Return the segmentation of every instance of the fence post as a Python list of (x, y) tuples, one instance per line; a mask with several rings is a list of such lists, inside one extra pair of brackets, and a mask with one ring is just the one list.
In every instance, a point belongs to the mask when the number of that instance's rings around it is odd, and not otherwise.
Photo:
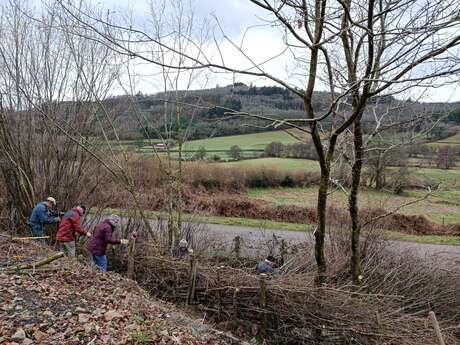
[(196, 282), (197, 274), (197, 264), (195, 256), (192, 253), (190, 256), (191, 260), (190, 261), (190, 278), (188, 291), (187, 296), (187, 304), (193, 304), (195, 297)]
[(240, 258), (241, 252), (241, 238), (240, 236), (236, 236), (233, 241), (234, 241), (234, 252), (236, 257), (239, 258)]
[(266, 274), (260, 274), (260, 282), (259, 280), (260, 286), (259, 305), (261, 312), (260, 316), (261, 318), (261, 322), (260, 335), (261, 339), (265, 339), (267, 332), (267, 316), (266, 311), (267, 297), (266, 278)]
[(132, 240), (132, 241), (128, 248), (128, 269), (127, 274), (129, 279), (135, 279), (135, 240)]
[(285, 239), (282, 239), (281, 242), (280, 252), (281, 258), (280, 266), (284, 265), (285, 260), (287, 253), (287, 247)]
[(217, 292), (218, 313), (217, 317), (219, 320), (222, 313), (222, 299), (220, 287), (221, 279), (221, 274), (223, 267), (224, 266), (219, 266), (217, 269)]
[(234, 291), (233, 295), (233, 299), (232, 312), (234, 321), (237, 321), (238, 319), (239, 314), (238, 310), (238, 306), (239, 290), (240, 292), (239, 288), (235, 288)]
[(375, 312), (377, 326), (380, 327), (382, 323), (381, 324), (381, 319), (380, 315), (378, 311)]
[(429, 312), (429, 317), (432, 324), (434, 328), (437, 339), (439, 345), (445, 345), (439, 325), (434, 312), (432, 311)]

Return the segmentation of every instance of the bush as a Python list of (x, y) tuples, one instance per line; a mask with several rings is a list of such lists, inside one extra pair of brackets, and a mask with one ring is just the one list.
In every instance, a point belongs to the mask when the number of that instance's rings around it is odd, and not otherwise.
[(270, 181), (269, 177), (263, 173), (260, 175), (256, 175), (248, 181), (249, 187), (254, 188), (264, 188), (273, 187), (273, 181), (274, 180)]
[(285, 149), (285, 145), (280, 142), (272, 142), (266, 146), (264, 152), (264, 156), (269, 157), (281, 157)]
[(230, 148), (229, 152), (229, 156), (233, 159), (237, 161), (241, 159), (241, 155), (242, 151), (240, 147), (238, 145), (234, 145)]
[(449, 169), (455, 166), (457, 159), (457, 157), (458, 153), (456, 148), (455, 147), (447, 146), (443, 146), (438, 149), (437, 163), (437, 167), (443, 169)]
[(295, 186), (295, 182), (293, 178), (289, 175), (287, 175), (281, 182), (281, 186), (284, 187), (293, 187)]
[(276, 157), (297, 158), (310, 159), (314, 160), (318, 159), (318, 157), (314, 145), (311, 143), (305, 143), (283, 144), (280, 142), (272, 142), (266, 146), (264, 152), (264, 156), (269, 157)]
[(219, 155), (215, 154), (211, 157), (212, 160), (216, 162), (221, 160), (221, 157)]
[(205, 148), (202, 146), (200, 146), (198, 150), (196, 152), (193, 157), (193, 160), (204, 160), (206, 156), (207, 153)]

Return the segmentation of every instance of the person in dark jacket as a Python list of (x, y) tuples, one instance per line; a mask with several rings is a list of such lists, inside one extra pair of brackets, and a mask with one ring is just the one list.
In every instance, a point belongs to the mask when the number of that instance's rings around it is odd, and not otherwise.
[(268, 257), (264, 260), (258, 263), (256, 270), (258, 274), (262, 273), (269, 274), (276, 274), (280, 273), (278, 267), (276, 263), (276, 259), (272, 256), (266, 256)]
[(112, 215), (106, 219), (98, 225), (93, 236), (89, 240), (87, 245), (87, 249), (92, 257), (93, 264), (99, 269), (104, 272), (108, 271), (107, 270), (107, 258), (106, 253), (108, 243), (109, 244), (117, 245), (121, 243), (125, 245), (129, 243), (127, 239), (115, 239), (113, 236), (113, 232), (118, 225), (120, 221), (120, 217), (116, 215)]
[(188, 242), (185, 240), (187, 239), (183, 239), (179, 242), (179, 246), (173, 250), (173, 257), (181, 259), (187, 259), (193, 252), (193, 250), (188, 248)]
[(56, 204), (56, 200), (52, 197), (48, 197), (46, 200), (39, 203), (35, 206), (30, 217), (27, 224), (31, 227), (32, 233), (34, 237), (39, 237), (44, 236), (44, 224), (51, 224), (58, 223), (60, 219), (51, 215), (50, 212)]
[(58, 244), (58, 250), (64, 252), (67, 256), (71, 258), (75, 258), (75, 251), (76, 247), (75, 242), (75, 234), (77, 233), (83, 236), (91, 237), (91, 233), (82, 228), (80, 222), (81, 217), (83, 216), (86, 210), (86, 207), (82, 205), (78, 205), (73, 208), (65, 213), (60, 223), (59, 229), (56, 235), (56, 239)]

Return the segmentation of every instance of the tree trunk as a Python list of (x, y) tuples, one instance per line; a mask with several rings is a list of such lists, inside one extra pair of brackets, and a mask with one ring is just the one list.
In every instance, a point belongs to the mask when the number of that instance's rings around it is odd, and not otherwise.
[(315, 233), (315, 256), (317, 264), (318, 274), (318, 279), (317, 283), (322, 284), (325, 280), (325, 276), (327, 267), (324, 252), (324, 248), (326, 227), (326, 223), (327, 201), (329, 181), (330, 169), (328, 168), (322, 171), (321, 176), (320, 184), (318, 192), (317, 209), (317, 227)]
[(381, 190), (383, 187), (383, 171), (384, 167), (382, 154), (378, 152), (378, 156), (376, 166), (376, 172), (375, 189), (377, 190)]
[(182, 201), (183, 195), (183, 183), (182, 158), (183, 160), (182, 154), (183, 144), (182, 139), (179, 142), (178, 150), (179, 150), (178, 168), (177, 185), (176, 205), (177, 223), (175, 229), (174, 237), (174, 241), (175, 247), (178, 247), (181, 235), (182, 229), (182, 207), (183, 199)]
[(360, 258), (361, 260), (360, 245), (360, 233), (361, 227), (359, 217), (358, 196), (362, 166), (363, 145), (363, 141), (360, 118), (358, 118), (354, 124), (354, 143), (355, 159), (352, 168), (352, 180), (349, 198), (349, 211), (351, 219), (351, 252), (352, 250), (350, 268), (353, 282), (356, 286), (361, 284), (361, 265)]

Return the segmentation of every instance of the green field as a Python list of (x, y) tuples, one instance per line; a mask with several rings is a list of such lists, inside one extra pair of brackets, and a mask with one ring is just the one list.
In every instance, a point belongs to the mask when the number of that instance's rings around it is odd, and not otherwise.
[(431, 180), (435, 182), (440, 183), (439, 190), (460, 190), (460, 168), (457, 167), (449, 170), (444, 169), (428, 168), (424, 168), (416, 169), (414, 172), (415, 177), (422, 179), (426, 179)]
[(284, 171), (319, 171), (319, 165), (317, 161), (302, 159), (280, 158), (260, 158), (258, 159), (252, 159), (233, 162), (222, 163), (223, 166), (234, 167), (256, 167), (272, 169), (276, 169)]
[[(293, 144), (299, 141), (284, 131), (270, 131), (265, 132), (210, 138), (190, 141), (185, 143), (183, 147), (183, 157), (187, 159), (191, 158), (199, 148), (204, 147), (206, 151), (206, 160), (212, 160), (213, 155), (217, 155), (222, 160), (226, 161), (231, 160), (228, 152), (232, 146), (237, 145), (242, 150), (241, 155), (244, 158), (251, 158), (260, 157), (266, 146), (272, 142), (280, 142), (284, 144)], [(153, 153), (153, 149), (147, 140), (138, 140), (136, 141), (122, 141), (123, 146), (127, 148), (137, 148), (137, 151), (147, 155)], [(173, 157), (177, 157), (177, 147), (171, 147)], [(304, 137), (306, 135), (297, 133), (297, 136)]]
[(283, 131), (272, 131), (268, 132), (265, 132), (232, 136), (218, 137), (187, 142), (184, 147), (185, 150), (196, 150), (203, 146), (207, 150), (227, 150), (234, 145), (238, 145), (243, 150), (252, 150), (256, 149), (263, 150), (266, 146), (272, 142), (281, 142), (284, 144), (290, 144), (298, 142), (295, 138)]

